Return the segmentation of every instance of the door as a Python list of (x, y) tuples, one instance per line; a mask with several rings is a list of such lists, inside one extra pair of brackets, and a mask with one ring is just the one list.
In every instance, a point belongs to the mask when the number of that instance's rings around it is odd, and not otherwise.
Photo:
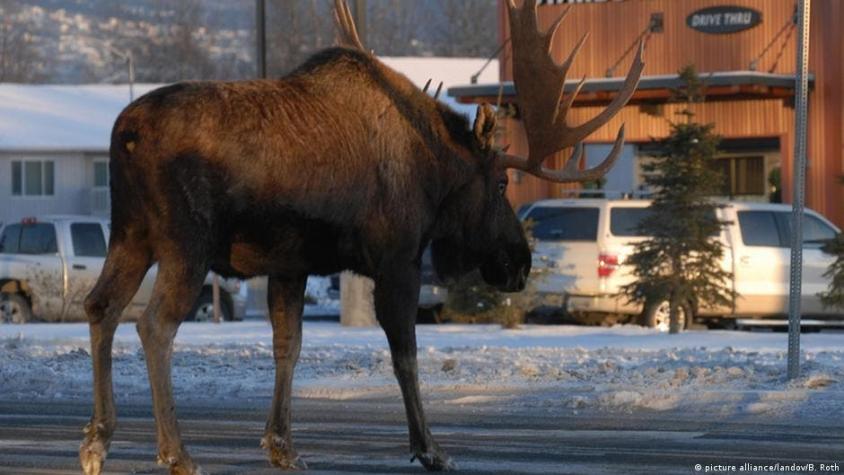
[(733, 246), (735, 262), (734, 274), (735, 288), (738, 294), (735, 307), (735, 314), (742, 316), (782, 314), (787, 313), (787, 304), (790, 251), (782, 245), (783, 241), (775, 212), (766, 210), (741, 210), (737, 214), (739, 239), (733, 239)]
[[(737, 300), (736, 313), (742, 315), (784, 315), (788, 313), (788, 303), (790, 272), (790, 219), (792, 214), (788, 211), (749, 210), (737, 212), (742, 244), (737, 246), (735, 275), (736, 289), (740, 295)], [(803, 261), (801, 285), (801, 314), (808, 315), (834, 313), (834, 309), (824, 309), (817, 294), (827, 289), (828, 281), (823, 275), (834, 258), (820, 250), (823, 243), (836, 235), (837, 230), (813, 213), (808, 212), (804, 215), (803, 232)]]
[(598, 264), (599, 253), (597, 244), (600, 208), (592, 206), (543, 206), (533, 207), (524, 220), (531, 222), (529, 228), (535, 243), (533, 255), (533, 268), (540, 272), (535, 278), (537, 291), (544, 294), (559, 294), (594, 295), (599, 293)]
[[(826, 291), (830, 280), (823, 275), (834, 260), (834, 256), (824, 253), (821, 249), (824, 243), (834, 238), (838, 232), (831, 226), (810, 212), (805, 212), (803, 223), (803, 246), (802, 255), (803, 261), (801, 285), (801, 314), (806, 315), (815, 315), (840, 313), (840, 310), (823, 308), (818, 293)], [(784, 240), (783, 245), (790, 246), (790, 231), (791, 213), (784, 211), (776, 213), (778, 223)], [(789, 259), (788, 269), (790, 269), (790, 249), (787, 249), (786, 255)]]
[(103, 267), (107, 249), (103, 225), (99, 222), (71, 222), (68, 229), (71, 240), (71, 248), (66, 258), (68, 271), (65, 320), (73, 320), (80, 321), (85, 319), (84, 300), (95, 284)]

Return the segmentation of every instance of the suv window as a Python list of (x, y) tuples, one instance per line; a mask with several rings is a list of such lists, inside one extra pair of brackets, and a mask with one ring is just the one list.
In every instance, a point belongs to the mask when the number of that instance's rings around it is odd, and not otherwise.
[(7, 254), (16, 254), (19, 250), (19, 246), (21, 226), (20, 224), (15, 224), (11, 225), (7, 225), (0, 237), (0, 253)]
[(53, 224), (45, 223), (36, 223), (34, 224), (24, 224), (21, 228), (19, 250), (19, 254), (30, 254), (34, 255), (41, 254), (54, 254), (58, 252), (55, 228)]
[(528, 214), (525, 220), (532, 220), (534, 224), (532, 231), (533, 237), (542, 241), (597, 241), (599, 209), (594, 207), (534, 207)]
[(613, 235), (626, 237), (641, 236), (642, 234), (638, 232), (638, 226), (643, 220), (651, 214), (650, 208), (617, 207), (619, 208), (612, 208), (610, 214), (610, 231)]
[[(646, 235), (639, 232), (638, 227), (645, 219), (653, 215), (653, 210), (649, 207), (644, 207), (640, 208), (634, 207), (615, 207), (610, 210), (610, 231), (614, 236), (625, 237), (637, 237)], [(709, 215), (709, 219), (713, 221), (718, 220), (713, 210)], [(711, 235), (717, 237), (721, 230), (717, 230)]]
[(82, 257), (106, 257), (106, 245), (101, 225), (98, 223), (72, 223), (70, 227), (73, 247), (75, 256)]

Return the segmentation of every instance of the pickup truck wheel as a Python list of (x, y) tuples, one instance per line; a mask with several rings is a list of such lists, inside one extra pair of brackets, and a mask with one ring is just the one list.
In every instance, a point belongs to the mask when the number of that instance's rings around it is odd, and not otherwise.
[[(212, 322), (214, 318), (213, 301), (213, 292), (209, 289), (204, 289), (187, 318), (186, 321), (203, 322)], [(229, 321), (233, 320), (232, 312), (226, 302), (226, 299), (221, 290), (220, 303), (220, 308), (221, 316), (223, 321)]]
[(6, 293), (0, 293), (0, 324), (7, 323), (22, 324), (32, 320), (32, 310), (27, 300), (22, 296), (18, 294)]
[[(654, 328), (661, 332), (667, 333), (670, 329), (670, 303), (666, 300), (655, 304), (647, 305), (642, 316), (642, 321), (643, 325), (650, 328)], [(688, 305), (682, 304), (679, 309), (679, 327), (682, 331), (688, 328), (692, 319), (692, 314)]]

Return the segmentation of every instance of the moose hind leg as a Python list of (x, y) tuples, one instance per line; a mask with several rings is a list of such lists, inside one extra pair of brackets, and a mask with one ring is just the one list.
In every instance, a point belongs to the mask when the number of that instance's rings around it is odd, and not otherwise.
[(85, 309), (89, 321), (93, 372), (93, 416), (84, 429), (85, 437), (80, 447), (79, 453), (81, 468), (86, 475), (96, 475), (101, 473), (116, 423), (116, 415), (113, 397), (112, 376), (112, 349), (113, 337), (123, 311), (137, 291), (150, 265), (150, 256), (142, 243), (131, 243), (124, 241), (112, 243), (101, 274), (95, 286), (85, 300)]
[(171, 475), (189, 475), (201, 473), (199, 467), (195, 465), (182, 443), (175, 411), (171, 379), (171, 362), (173, 342), (180, 324), (188, 314), (199, 295), (207, 272), (207, 267), (184, 259), (175, 261), (161, 261), (159, 271), (148, 306), (138, 323), (137, 328), (144, 350), (153, 400), (153, 408), (156, 425), (159, 450), (158, 462), (169, 466)]
[(269, 277), (268, 288), (268, 307), (273, 330), (273, 349), (276, 371), (274, 396), (264, 436), (261, 441), (262, 447), (268, 450), (270, 464), (283, 469), (307, 469), (306, 464), (299, 457), (292, 444), (291, 427), (291, 392), (294, 370), (301, 349), (302, 327), (302, 316), (306, 276), (292, 279)]
[(419, 271), (412, 268), (407, 270), (385, 275), (377, 280), (374, 293), (374, 300), (377, 318), (385, 333), (390, 347), (394, 371), (401, 390), (405, 406), (409, 432), (411, 453), (428, 471), (440, 471), (456, 469), (456, 464), (435, 442), (428, 428), (423, 409), (418, 380), (417, 352), (415, 330), (415, 323), (419, 291)]

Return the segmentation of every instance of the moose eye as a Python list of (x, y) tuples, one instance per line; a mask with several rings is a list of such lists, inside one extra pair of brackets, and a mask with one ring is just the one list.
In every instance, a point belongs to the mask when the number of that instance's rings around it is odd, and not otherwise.
[(506, 191), (507, 183), (504, 181), (499, 181), (498, 186), (498, 190), (500, 195), (504, 195)]

